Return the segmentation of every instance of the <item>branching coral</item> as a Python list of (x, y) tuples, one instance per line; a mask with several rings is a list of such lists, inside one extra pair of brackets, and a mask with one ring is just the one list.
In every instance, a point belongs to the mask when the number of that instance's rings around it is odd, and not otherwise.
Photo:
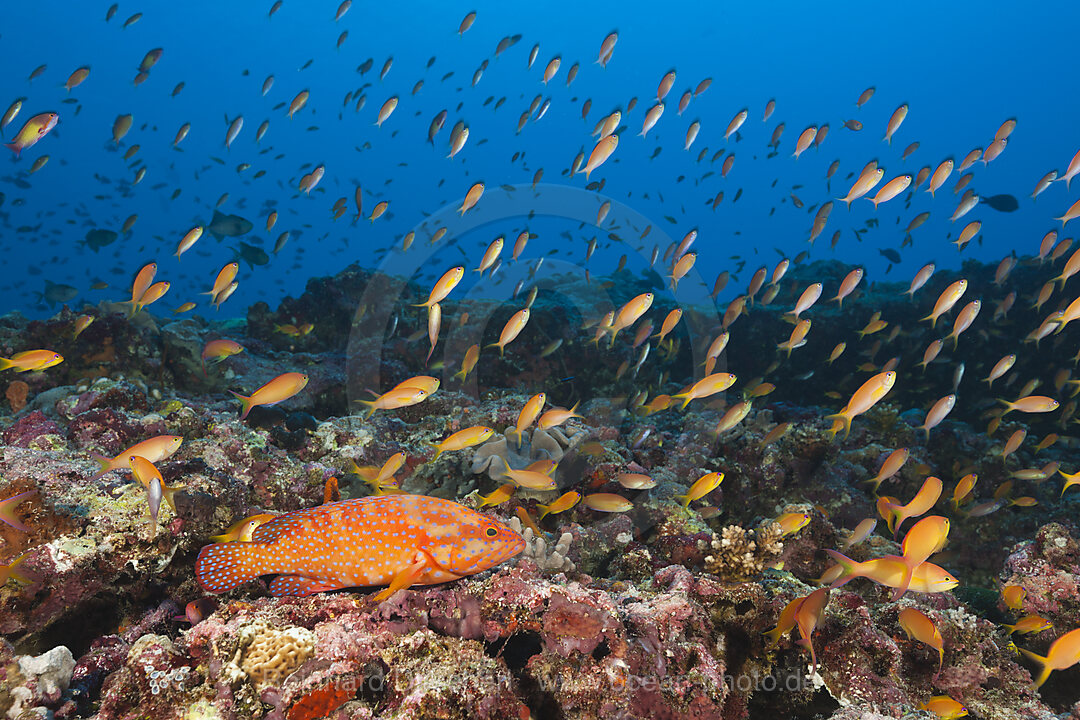
[(523, 536), (525, 540), (525, 548), (521, 555), (534, 561), (542, 571), (554, 573), (562, 572), (566, 573), (574, 571), (576, 567), (574, 562), (569, 559), (568, 554), (572, 539), (571, 533), (563, 533), (556, 543), (549, 550), (547, 540), (543, 537), (534, 535), (532, 529), (527, 527), (523, 528), (521, 522), (518, 518), (514, 517), (508, 521), (508, 525)]
[(712, 553), (704, 558), (706, 571), (728, 580), (746, 581), (759, 574), (773, 561), (779, 556), (783, 548), (781, 527), (778, 523), (770, 521), (751, 531), (734, 524), (723, 528), (719, 537), (714, 536), (710, 544)]

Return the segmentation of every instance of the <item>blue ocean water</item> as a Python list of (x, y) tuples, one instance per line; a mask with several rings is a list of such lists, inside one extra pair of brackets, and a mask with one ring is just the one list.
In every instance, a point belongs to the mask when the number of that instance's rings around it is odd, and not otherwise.
[[(221, 211), (249, 218), (256, 227), (240, 240), (270, 252), (279, 233), (290, 230), (290, 242), (264, 266), (241, 266), (238, 289), (220, 313), (243, 315), (248, 304), (300, 293), (308, 277), (331, 274), (352, 261), (413, 275), (425, 284), (456, 263), (472, 268), (494, 236), (534, 232), (525, 257), (549, 257), (581, 271), (588, 239), (598, 235), (602, 247), (586, 267), (602, 276), (627, 252), (632, 271), (646, 267), (652, 247), (699, 228), (696, 292), (704, 296), (718, 272), (747, 264), (720, 302), (741, 291), (754, 268), (806, 250), (813, 206), (843, 196), (863, 164), (876, 157), (890, 178), (987, 145), (1004, 119), (1019, 122), (1004, 153), (986, 168), (978, 162), (972, 187), (982, 196), (1008, 192), (1021, 200), (1018, 212), (1004, 215), (981, 205), (964, 219), (982, 219), (982, 238), (960, 253), (948, 241), (964, 223), (948, 222), (958, 200), (950, 181), (936, 199), (921, 191), (881, 206), (858, 200), (850, 214), (839, 203), (809, 259), (835, 258), (867, 267), (867, 279), (906, 282), (925, 261), (953, 268), (968, 257), (993, 263), (1009, 253), (1030, 254), (1076, 196), (1057, 182), (1034, 203), (1028, 195), (1045, 172), (1064, 169), (1079, 146), (1074, 125), (1080, 100), (1061, 83), (1079, 7), (1049, 2), (1021, 11), (999, 3), (840, 4), (813, 8), (797, 3), (660, 7), (653, 3), (529, 4), (356, 3), (335, 23), (339, 3), (287, 1), (270, 17), (271, 2), (122, 4), (110, 22), (104, 20), (111, 3), (76, 3), (55, 12), (19, 2), (4, 7), (0, 46), (5, 78), (0, 105), (25, 95), (22, 112), (4, 132), (7, 141), (31, 115), (50, 110), (60, 113), (58, 128), (16, 160), (7, 157), (0, 178), (3, 264), (14, 269), (0, 284), (5, 307), (41, 317), (51, 310), (36, 299), (46, 280), (76, 287), (74, 303), (128, 299), (131, 279), (142, 264), (156, 260), (172, 287), (162, 303), (170, 308), (201, 297), (222, 265), (235, 257), (236, 239), (205, 236), (180, 261), (171, 256), (186, 230), (209, 221), (222, 194)], [(456, 208), (477, 180), (488, 186), (473, 218), (415, 259), (388, 252), (416, 227), (418, 250), (436, 226), (424, 218)], [(576, 155), (593, 149), (592, 130), (603, 114), (622, 109), (621, 143), (610, 161), (592, 175), (604, 188), (587, 194), (585, 175), (567, 176)], [(578, 187), (574, 210), (531, 218), (531, 189), (482, 217), (500, 185), (529, 185), (542, 167), (542, 184)], [(618, 228), (629, 244), (609, 242), (604, 229), (578, 223), (607, 197), (652, 224), (650, 236)], [(637, 136), (661, 78), (671, 68), (678, 73), (662, 118), (646, 138)], [(924, 209), (932, 213), (889, 276), (881, 248), (899, 249), (907, 222)], [(82, 243), (88, 229), (116, 229), (137, 213), (133, 231), (95, 253)], [(823, 145), (793, 159), (794, 140), (805, 127), (825, 123), (831, 128)], [(381, 199), (390, 207), (380, 220), (351, 223), (355, 186), (363, 187), (365, 217)], [(470, 138), (457, 158), (447, 160), (449, 129), (460, 119), (470, 127)], [(903, 102), (911, 112), (890, 145), (881, 142), (888, 117)], [(545, 115), (516, 132), (519, 118), (537, 96), (552, 103)], [(145, 82), (133, 84), (142, 56), (155, 47), (165, 51)], [(296, 190), (301, 176), (322, 163), (327, 175), (309, 196)], [(134, 116), (133, 128), (118, 146), (110, 141), (113, 121), (126, 112)], [(606, 69), (595, 62), (603, 38), (617, 29), (619, 42)], [(713, 84), (677, 115), (678, 97), (708, 76)], [(744, 107), (750, 112), (737, 140), (723, 141), (724, 127)], [(426, 142), (428, 123), (443, 108), (449, 115), (433, 146)], [(68, 93), (61, 85), (83, 64), (92, 68), (88, 80)], [(393, 94), (401, 103), (382, 127), (373, 125), (380, 107)], [(721, 148), (737, 157), (728, 178), (710, 158)], [(245, 125), (230, 149), (223, 146), (228, 122), (241, 115)], [(290, 119), (287, 104), (304, 88), (311, 92), (307, 106)], [(777, 156), (769, 158), (768, 139), (779, 121), (786, 125)], [(544, 67), (557, 54), (563, 63), (550, 85), (541, 83)], [(698, 119), (702, 129), (691, 151), (683, 150), (688, 125)], [(330, 216), (336, 199), (348, 198), (348, 213), (336, 222)], [(881, 221), (858, 241), (852, 231), (872, 217)], [(172, 140), (183, 123), (191, 123), (190, 135), (174, 150)], [(498, 41), (519, 34), (521, 40), (495, 58)], [(476, 23), (459, 37), (461, 17), (475, 9)], [(854, 101), (868, 85), (878, 90), (860, 110)], [(777, 112), (762, 123), (763, 107), (774, 97)], [(838, 158), (841, 167), (827, 187), (825, 171)], [(864, 123), (858, 134), (841, 127), (851, 117)], [(263, 228), (270, 210), (280, 213), (273, 232)], [(254, 131), (266, 119), (270, 129), (257, 145)], [(46, 153), (50, 161), (32, 176), (26, 173)], [(899, 154), (916, 140), (920, 147), (904, 162)], [(571, 86), (565, 80), (574, 62), (581, 66)], [(260, 89), (269, 74), (276, 79), (265, 97)], [(526, 58), (538, 43), (537, 62), (529, 69)], [(842, 230), (836, 250), (828, 248), (833, 231)], [(48, 68), (31, 82), (25, 78), (43, 63)], [(721, 190), (726, 196), (714, 211), (710, 201)], [(91, 291), (95, 278), (111, 287)], [(130, 184), (142, 166), (146, 179)], [(792, 192), (808, 207), (795, 209)], [(475, 87), (474, 72), (488, 63)]]

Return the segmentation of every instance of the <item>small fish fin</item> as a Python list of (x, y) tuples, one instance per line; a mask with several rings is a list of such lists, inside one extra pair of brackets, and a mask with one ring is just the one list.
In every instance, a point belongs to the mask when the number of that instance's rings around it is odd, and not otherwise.
[(31, 529), (22, 523), (15, 513), (15, 509), (20, 503), (24, 502), (37, 493), (37, 490), (32, 490), (17, 494), (0, 502), (0, 521), (9, 525), (22, 532), (29, 532)]
[(296, 575), (279, 575), (269, 584), (269, 592), (276, 597), (305, 597), (320, 592), (342, 589), (344, 586), (339, 583), (328, 582)]
[(366, 418), (371, 418), (374, 414), (377, 409), (377, 399), (372, 401), (362, 400), (357, 401), (362, 405), (366, 406), (367, 410)]
[(252, 407), (251, 402), (251, 398), (232, 391), (229, 391), (235, 398), (241, 401), (242, 405), (242, 414), (240, 418), (242, 420), (246, 418)]
[(767, 649), (775, 648), (779, 643), (781, 638), (791, 630), (786, 631), (782, 631), (780, 627), (778, 626), (771, 630), (761, 633), (770, 639)]
[(0, 588), (11, 578), (23, 584), (28, 585), (39, 582), (40, 578), (35, 574), (19, 568), (21, 564), (26, 558), (27, 553), (24, 552), (10, 561), (7, 565), (0, 564)]
[(909, 561), (905, 560), (905, 570), (899, 585), (894, 589), (891, 600), (894, 602), (898, 601), (908, 589), (912, 580), (912, 577), (914, 568), (910, 565)]
[(14, 142), (10, 143), (5, 143), (4, 146), (11, 150), (15, 155), (16, 159), (20, 158), (21, 148)]
[(0, 358), (0, 371), (8, 369), (14, 366), (11, 360), (6, 358)]
[(1021, 653), (1025, 655), (1029, 659), (1040, 665), (1040, 673), (1035, 681), (1036, 687), (1040, 687), (1046, 681), (1053, 669), (1048, 667), (1048, 658), (1041, 656), (1022, 648), (1018, 648)]
[(8, 577), (17, 581), (25, 585), (30, 585), (39, 582), (40, 578), (36, 575), (32, 574), (27, 571), (20, 570), (9, 566), (7, 570)]
[(180, 491), (186, 489), (187, 486), (183, 485), (177, 485), (169, 487), (162, 485), (163, 497), (167, 504), (174, 514), (177, 514), (174, 498), (175, 494)]
[(96, 453), (90, 453), (94, 459), (100, 466), (100, 471), (90, 478), (89, 482), (94, 482), (105, 474), (113, 469), (112, 464), (112, 459)]
[[(833, 427), (829, 431), (834, 438), (841, 428), (845, 429), (844, 438), (846, 439), (850, 433), (851, 421), (847, 416), (842, 413), (837, 413), (835, 414), (827, 415), (824, 419), (834, 421)], [(841, 427), (836, 427), (836, 421), (841, 423)]]
[(796, 643), (808, 649), (811, 654), (812, 663), (811, 676), (815, 674), (818, 663), (816, 657), (816, 652), (811, 640), (807, 638), (802, 638)]
[(433, 564), (425, 552), (418, 551), (410, 564), (400, 570), (394, 577), (388, 587), (374, 595), (373, 599), (378, 603), (388, 599), (398, 591), (412, 586)]
[(839, 552), (828, 549), (824, 551), (843, 569), (843, 574), (830, 584), (830, 588), (836, 589), (855, 577), (855, 569), (856, 561), (855, 561)]
[(217, 593), (225, 592), (259, 576), (274, 571), (264, 567), (263, 556), (264, 545), (252, 543), (223, 543), (204, 546), (200, 552), (195, 564), (195, 575), (198, 583), (206, 592)]

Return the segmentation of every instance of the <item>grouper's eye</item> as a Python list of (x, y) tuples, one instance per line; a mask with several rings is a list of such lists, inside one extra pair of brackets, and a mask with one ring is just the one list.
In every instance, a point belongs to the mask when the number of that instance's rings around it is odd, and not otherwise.
[(489, 527), (486, 531), (486, 535), (489, 537), (494, 537), (498, 534), (498, 530), (497, 529), (493, 527)]

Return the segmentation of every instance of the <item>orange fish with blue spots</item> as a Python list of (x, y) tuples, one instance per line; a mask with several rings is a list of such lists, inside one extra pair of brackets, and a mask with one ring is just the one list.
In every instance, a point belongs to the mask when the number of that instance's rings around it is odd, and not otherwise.
[(281, 515), (256, 529), (249, 542), (233, 542), (208, 545), (201, 550), (194, 569), (198, 583), (207, 592), (222, 593), (264, 574), (279, 574), (268, 586), (274, 596), (305, 596), (319, 592), (359, 586), (389, 585), (374, 597), (380, 601), (409, 586), (447, 582), (484, 571), (514, 557), (524, 549), (524, 538), (503, 523), (452, 501), (427, 496), (401, 494), (344, 500)]

